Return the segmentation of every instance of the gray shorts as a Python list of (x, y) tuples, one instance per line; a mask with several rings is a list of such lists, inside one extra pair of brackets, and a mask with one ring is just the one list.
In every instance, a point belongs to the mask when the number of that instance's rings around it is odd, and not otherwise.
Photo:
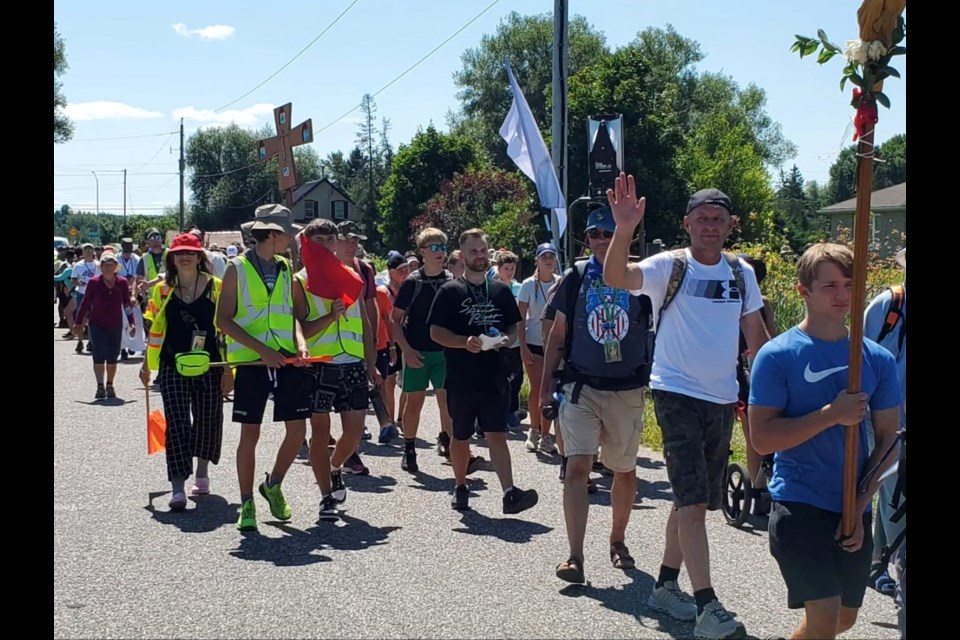
[(658, 390), (652, 390), (657, 419), (662, 432), (668, 477), (671, 484), (676, 508), (705, 504), (708, 510), (719, 510), (723, 501), (724, 485), (736, 408), (735, 404), (718, 404), (676, 393)]

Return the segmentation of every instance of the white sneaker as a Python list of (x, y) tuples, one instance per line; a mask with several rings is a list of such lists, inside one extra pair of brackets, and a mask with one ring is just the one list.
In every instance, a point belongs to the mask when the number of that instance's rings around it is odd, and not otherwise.
[(697, 615), (697, 607), (693, 600), (680, 589), (676, 581), (665, 581), (662, 587), (656, 587), (649, 597), (647, 603), (651, 608), (668, 614), (678, 620), (687, 621), (694, 620)]
[(532, 428), (528, 433), (528, 437), (525, 443), (525, 447), (528, 452), (536, 452), (538, 446), (541, 442), (541, 435), (539, 431)]
[(728, 638), (738, 631), (738, 623), (719, 601), (713, 600), (705, 606), (702, 613), (697, 616), (694, 632), (694, 637), (699, 640), (722, 640)]

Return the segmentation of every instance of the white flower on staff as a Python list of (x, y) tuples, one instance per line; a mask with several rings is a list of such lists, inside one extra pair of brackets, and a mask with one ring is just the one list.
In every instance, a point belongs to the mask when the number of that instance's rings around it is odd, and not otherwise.
[(879, 41), (871, 41), (867, 47), (867, 57), (871, 60), (876, 61), (886, 55), (887, 49), (883, 42)]
[(852, 63), (856, 62), (864, 65), (868, 59), (868, 50), (860, 40), (848, 40), (846, 44), (846, 49), (844, 52), (844, 56), (848, 62)]

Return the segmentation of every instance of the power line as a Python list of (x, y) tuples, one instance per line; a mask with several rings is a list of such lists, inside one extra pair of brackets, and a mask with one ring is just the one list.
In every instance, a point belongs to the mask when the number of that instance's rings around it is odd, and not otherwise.
[(279, 74), (310, 48), (342, 18), (360, 0), (353, 0), (353, 2), (345, 9), (307, 45), (302, 49), (292, 58), (259, 84), (249, 91), (236, 99), (216, 109), (215, 112), (218, 113), (253, 93)]
[[(175, 172), (144, 172), (138, 173), (128, 172), (128, 175), (146, 176), (180, 175)], [(84, 172), (82, 173), (53, 173), (54, 177), (89, 177), (92, 172)], [(116, 170), (109, 172), (102, 172), (105, 173), (113, 173), (122, 174), (123, 170)]]
[[(376, 97), (402, 78), (439, 50), (500, 2), (500, 0), (494, 0), (484, 9), (432, 50), (400, 74), (373, 94), (372, 97)], [(314, 131), (314, 140), (317, 135), (336, 124), (361, 107), (362, 103), (354, 107), (323, 127)]]
[(243, 205), (235, 206), (227, 206), (227, 208), (232, 209), (240, 209), (248, 207), (258, 203), (271, 193), (274, 189), (271, 187), (262, 195), (251, 202)]
[(71, 139), (70, 142), (92, 142), (105, 141), (120, 140), (135, 139), (155, 137), (166, 136), (179, 131), (174, 131), (172, 132), (167, 132), (152, 134), (148, 134), (132, 136), (111, 137), (78, 139)]
[(151, 164), (154, 160), (168, 145), (171, 139), (176, 132), (169, 134), (168, 139), (165, 139), (161, 146), (147, 162), (132, 170), (131, 169), (131, 173), (134, 173), (143, 168)]

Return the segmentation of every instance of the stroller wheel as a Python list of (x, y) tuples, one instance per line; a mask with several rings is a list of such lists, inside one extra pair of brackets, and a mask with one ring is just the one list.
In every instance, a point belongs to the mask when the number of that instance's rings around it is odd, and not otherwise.
[(752, 494), (752, 485), (748, 471), (741, 463), (733, 462), (727, 466), (723, 512), (728, 524), (738, 528), (745, 522), (751, 512)]

